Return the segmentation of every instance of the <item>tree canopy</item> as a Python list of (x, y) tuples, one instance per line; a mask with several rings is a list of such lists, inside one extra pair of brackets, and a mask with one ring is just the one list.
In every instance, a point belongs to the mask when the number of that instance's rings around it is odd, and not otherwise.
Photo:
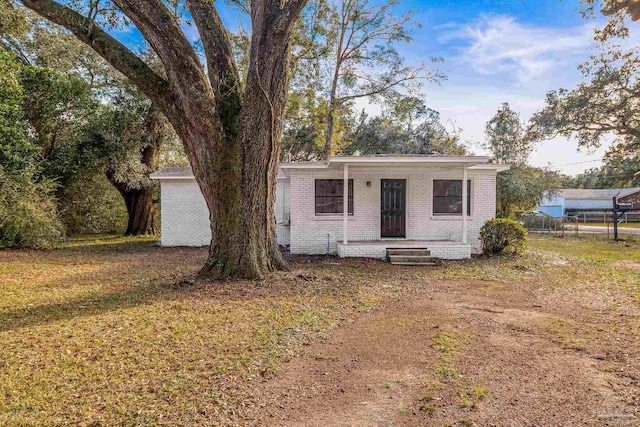
[[(460, 141), (459, 130), (452, 126), (448, 128), (440, 120), (440, 116), (436, 111), (426, 108), (423, 103), (418, 103), (413, 111), (402, 104), (403, 112), (398, 114), (392, 109), (377, 117), (372, 117), (362, 114), (354, 130), (349, 137), (349, 143), (345, 146), (344, 153), (364, 155), (377, 154), (410, 154), (419, 155), (430, 154), (453, 155), (467, 155), (467, 150)], [(422, 119), (418, 125), (414, 123), (414, 119)], [(411, 102), (416, 99), (412, 97)]]
[(486, 142), (485, 146), (491, 152), (492, 158), (496, 163), (525, 164), (532, 149), (530, 141), (524, 137), (524, 126), (521, 121), (519, 114), (512, 110), (508, 103), (503, 103), (501, 107), (493, 118), (487, 123), (485, 128)]
[(512, 216), (515, 208), (527, 209), (533, 207), (541, 202), (544, 196), (557, 189), (560, 182), (560, 175), (553, 170), (534, 167), (527, 164), (532, 148), (530, 140), (525, 137), (525, 128), (518, 113), (512, 110), (508, 103), (504, 103), (493, 118), (488, 121), (485, 132), (486, 136), (486, 147), (491, 154), (492, 162), (512, 165), (508, 171), (498, 173), (497, 180), (497, 209), (500, 216), (507, 218)]
[[(152, 104), (129, 84), (125, 78), (89, 48), (67, 32), (40, 19), (23, 8), (3, 2), (3, 11), (7, 12), (0, 20), (0, 51), (14, 58), (15, 81), (21, 93), (19, 105), (13, 104), (19, 110), (22, 120), (13, 119), (14, 130), (22, 126), (20, 136), (12, 135), (13, 146), (7, 142), (2, 148), (5, 153), (10, 149), (15, 155), (18, 142), (24, 147), (30, 147), (30, 153), (19, 153), (15, 156), (23, 163), (20, 168), (12, 168), (40, 182), (50, 181), (56, 185), (45, 187), (54, 190), (61, 218), (69, 231), (114, 231), (116, 224), (113, 220), (107, 229), (95, 228), (84, 224), (110, 224), (96, 217), (111, 214), (121, 206), (129, 205), (133, 194), (140, 193), (144, 187), (148, 192), (143, 210), (135, 209), (129, 212), (129, 220), (135, 217), (142, 218), (149, 226), (127, 227), (127, 234), (145, 234), (153, 232), (155, 188), (146, 175), (154, 170), (144, 163), (156, 164), (161, 152), (157, 146), (149, 158), (149, 140), (156, 137), (145, 138), (145, 134), (155, 134), (154, 127), (140, 125), (149, 117), (158, 115), (149, 113)], [(93, 205), (103, 203), (102, 209), (94, 208), (83, 217), (76, 209), (78, 199), (86, 196), (93, 192)], [(122, 204), (106, 193), (96, 174), (104, 179), (111, 178), (111, 183), (122, 195)], [(171, 132), (163, 132), (171, 137), (161, 139), (175, 151), (175, 135)], [(102, 138), (110, 125), (111, 135), (118, 134), (117, 138)], [(1, 155), (0, 164), (8, 168), (11, 162)], [(166, 119), (159, 117), (157, 121), (167, 130)], [(4, 99), (2, 108), (8, 108), (12, 103)], [(89, 182), (96, 184), (96, 190), (87, 186)], [(139, 102), (124, 102), (134, 98)], [(152, 55), (148, 55), (151, 64), (154, 59)], [(95, 132), (99, 126), (104, 132)]]
[[(276, 268), (286, 268), (276, 242), (273, 206), (278, 161), (281, 149), (284, 111), (289, 80), (291, 38), (298, 18), (308, 0), (252, 0), (235, 4), (249, 15), (251, 26), (247, 52), (238, 49), (246, 40), (232, 37), (222, 21), (215, 3), (207, 0), (168, 1), (158, 0), (74, 0), (69, 2), (49, 0), (22, 0), (22, 4), (46, 19), (65, 28), (122, 74), (164, 114), (183, 143), (190, 164), (210, 212), (212, 237), (209, 259), (200, 274), (211, 277), (231, 276), (260, 277)], [(161, 66), (156, 68), (145, 56), (135, 52), (117, 39), (111, 29), (126, 26), (135, 26), (156, 55)], [(200, 36), (196, 44), (186, 36), (182, 28), (187, 19)], [(247, 66), (241, 77), (236, 57), (246, 58), (239, 66)]]
[[(359, 98), (386, 99), (399, 95), (403, 91), (413, 95), (425, 81), (439, 81), (445, 77), (442, 73), (429, 69), (424, 63), (416, 67), (407, 65), (397, 50), (399, 45), (411, 42), (411, 25), (415, 25), (412, 11), (400, 16), (393, 13), (393, 8), (398, 4), (398, 0), (386, 0), (379, 2), (368, 0), (347, 0), (330, 4), (327, 16), (327, 45), (332, 48), (326, 62), (328, 70), (325, 82), (328, 106), (325, 151), (326, 159), (332, 154), (335, 110), (344, 104)], [(436, 63), (440, 58), (432, 58)]]
[[(617, 9), (607, 27), (596, 34), (604, 40), (598, 53), (580, 67), (585, 81), (572, 90), (560, 89), (547, 93), (545, 107), (533, 115), (527, 133), (527, 138), (534, 141), (554, 138), (558, 136), (576, 139), (581, 147), (587, 149), (598, 147), (606, 140), (614, 140), (604, 157), (605, 165), (601, 171), (600, 185), (628, 186), (637, 184), (640, 180), (640, 58), (637, 49), (625, 50), (607, 43), (614, 35), (625, 37), (628, 31), (612, 29), (624, 27), (625, 9)], [(612, 3), (606, 7), (614, 7)]]

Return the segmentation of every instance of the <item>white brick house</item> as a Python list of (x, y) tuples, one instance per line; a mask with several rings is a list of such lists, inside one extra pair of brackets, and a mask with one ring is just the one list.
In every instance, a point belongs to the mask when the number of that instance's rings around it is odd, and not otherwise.
[[(278, 240), (281, 245), (288, 246), (292, 254), (331, 254), (383, 258), (388, 248), (428, 248), (433, 256), (448, 259), (466, 258), (480, 249), (479, 230), (485, 221), (494, 217), (496, 202), (496, 174), (509, 166), (488, 163), (488, 158), (483, 156), (382, 156), (332, 157), (329, 162), (282, 163), (277, 185), (276, 218)], [(161, 180), (162, 246), (197, 246), (209, 244), (211, 236), (206, 205), (189, 168), (171, 168), (151, 174), (151, 178)]]

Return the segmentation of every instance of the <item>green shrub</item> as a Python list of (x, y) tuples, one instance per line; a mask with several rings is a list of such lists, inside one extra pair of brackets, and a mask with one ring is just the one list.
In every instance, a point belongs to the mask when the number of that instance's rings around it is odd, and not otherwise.
[(488, 255), (501, 254), (516, 254), (524, 252), (526, 248), (526, 243), (528, 234), (526, 229), (521, 225), (510, 219), (498, 218), (486, 221), (480, 231), (480, 237), (482, 242), (483, 252)]
[(121, 195), (103, 174), (82, 174), (79, 178), (65, 188), (59, 202), (61, 219), (70, 235), (78, 234), (123, 233), (126, 228), (128, 219), (125, 204)]
[(4, 169), (0, 166), (0, 249), (15, 247), (50, 248), (55, 246), (65, 238), (64, 228), (59, 218), (53, 193), (54, 185), (49, 181), (35, 182), (32, 172), (26, 172), (16, 176), (5, 173)]

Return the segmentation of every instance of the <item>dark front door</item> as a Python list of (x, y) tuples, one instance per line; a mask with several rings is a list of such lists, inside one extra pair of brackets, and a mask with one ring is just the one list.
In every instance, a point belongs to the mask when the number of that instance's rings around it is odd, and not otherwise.
[(402, 179), (381, 179), (381, 237), (405, 237), (406, 229), (406, 220), (405, 216), (406, 206), (406, 180)]

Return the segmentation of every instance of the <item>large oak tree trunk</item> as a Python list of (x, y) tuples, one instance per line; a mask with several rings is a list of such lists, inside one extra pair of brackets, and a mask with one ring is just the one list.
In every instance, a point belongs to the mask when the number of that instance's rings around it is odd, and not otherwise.
[(215, 3), (208, 0), (185, 0), (200, 36), (208, 67), (206, 74), (197, 54), (183, 32), (179, 21), (161, 0), (112, 0), (135, 25), (149, 43), (162, 62), (166, 78), (157, 74), (137, 56), (91, 20), (63, 4), (52, 0), (23, 0), (23, 4), (45, 17), (64, 26), (124, 74), (161, 109), (182, 140), (196, 180), (209, 208), (212, 236), (208, 259), (200, 274), (212, 278), (233, 276), (259, 279), (272, 270), (287, 268), (276, 243), (274, 206), (285, 99), (288, 87), (289, 42), (294, 24), (307, 0), (249, 0), (252, 36), (249, 70), (244, 91), (241, 86), (228, 34), (216, 9)]
[[(205, 197), (210, 208), (212, 237), (208, 261), (201, 271), (201, 275), (211, 277), (238, 275), (248, 278), (259, 278), (276, 269), (287, 269), (279, 249), (275, 229), (275, 212), (276, 180), (283, 127), (284, 110), (288, 85), (287, 63), (289, 59), (289, 47), (286, 41), (287, 34), (279, 34), (275, 32), (253, 35), (251, 55), (253, 59), (248, 72), (243, 107), (239, 117), (239, 131), (234, 141), (229, 141), (222, 156), (217, 156), (219, 164), (213, 174), (220, 182), (212, 184), (220, 190)], [(201, 188), (207, 188), (207, 183), (201, 183)]]
[[(109, 168), (106, 173), (107, 178), (110, 182), (119, 192), (123, 198), (127, 210), (128, 218), (127, 228), (125, 232), (127, 236), (151, 235), (157, 232), (155, 217), (156, 213), (154, 200), (156, 189), (152, 182), (148, 182), (145, 186), (132, 188), (126, 183), (118, 181), (114, 170)], [(152, 172), (156, 170), (159, 151), (162, 138), (161, 132), (162, 120), (159, 109), (153, 107), (148, 113), (145, 119), (145, 138), (146, 142), (140, 153), (140, 160), (148, 172)]]
[(127, 228), (124, 234), (128, 236), (152, 235), (157, 233), (155, 218), (156, 213), (154, 199), (155, 191), (153, 187), (138, 189), (130, 189), (123, 185), (110, 180), (112, 184), (118, 189), (124, 201), (127, 210), (128, 218)]
[(155, 212), (154, 195), (155, 191), (152, 187), (139, 190), (135, 190), (124, 196), (127, 205), (128, 215), (128, 223), (125, 235), (137, 236), (142, 235), (151, 235), (156, 234), (157, 230), (155, 222)]

